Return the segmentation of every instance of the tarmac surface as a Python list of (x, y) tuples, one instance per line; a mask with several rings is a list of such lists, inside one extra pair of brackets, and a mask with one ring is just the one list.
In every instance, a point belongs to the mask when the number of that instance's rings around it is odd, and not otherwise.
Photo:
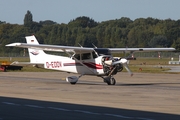
[(65, 81), (65, 77), (73, 75), (74, 74), (70, 74), (61, 72), (0, 72), (0, 120), (35, 120), (56, 120), (65, 119), (76, 120), (93, 119), (104, 120), (108, 119), (119, 120), (180, 120), (180, 74), (162, 74), (140, 73), (134, 73), (134, 77), (130, 77), (128, 73), (124, 72), (120, 73), (115, 76), (116, 82), (116, 86), (110, 86), (103, 82), (101, 78), (93, 76), (85, 76), (81, 77), (76, 85), (71, 85)]
[(174, 73), (179, 72), (180, 72), (180, 66), (179, 65), (177, 66), (165, 66), (163, 67), (169, 68), (171, 69), (166, 72), (176, 72)]

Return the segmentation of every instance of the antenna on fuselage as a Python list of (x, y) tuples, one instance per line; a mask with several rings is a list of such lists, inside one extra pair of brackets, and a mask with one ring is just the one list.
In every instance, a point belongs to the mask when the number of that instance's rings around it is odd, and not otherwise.
[(78, 45), (82, 48), (84, 47), (82, 45), (78, 43)]
[(92, 42), (93, 47), (96, 48), (98, 47), (96, 46), (95, 46)]
[[(95, 53), (98, 58), (99, 54), (94, 50)], [(96, 47), (92, 42), (93, 47), (96, 49), (97, 49), (97, 45)]]

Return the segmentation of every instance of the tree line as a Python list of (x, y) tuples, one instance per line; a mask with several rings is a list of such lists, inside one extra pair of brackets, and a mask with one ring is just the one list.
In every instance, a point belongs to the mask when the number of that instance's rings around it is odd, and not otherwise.
[(23, 37), (34, 34), (37, 38), (40, 43), (43, 44), (67, 45), (74, 46), (80, 46), (79, 45), (86, 47), (93, 47), (92, 43), (99, 48), (110, 47), (169, 47), (173, 47), (180, 51), (180, 20), (175, 20), (167, 19), (163, 20), (154, 18), (140, 18), (133, 20), (129, 18), (125, 17), (121, 17), (120, 19), (110, 20), (101, 22), (97, 22), (91, 18), (84, 16), (77, 17), (77, 18), (72, 20), (67, 24), (63, 23), (59, 24), (55, 22), (50, 20), (40, 21), (39, 22), (33, 21), (33, 14), (28, 10), (24, 17), (24, 25), (6, 23), (6, 22), (0, 20), (0, 45), (1, 43), (0, 52), (1, 56), (11, 52), (13, 53), (23, 54), (24, 50), (19, 48), (4, 47), (5, 45), (10, 43), (17, 42), (25, 42), (25, 38)]

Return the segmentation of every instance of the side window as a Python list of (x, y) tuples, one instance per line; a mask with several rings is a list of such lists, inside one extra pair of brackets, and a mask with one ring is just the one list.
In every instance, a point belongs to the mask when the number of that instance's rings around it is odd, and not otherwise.
[(80, 60), (80, 54), (75, 54), (74, 57), (78, 60)]
[(97, 58), (98, 57), (96, 53), (94, 51), (92, 52), (93, 58)]
[(91, 59), (91, 53), (85, 53), (83, 54), (82, 55), (82, 60)]

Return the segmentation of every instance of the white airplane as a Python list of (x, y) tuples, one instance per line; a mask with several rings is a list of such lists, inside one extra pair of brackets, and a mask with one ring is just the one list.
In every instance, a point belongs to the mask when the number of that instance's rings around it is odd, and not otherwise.
[[(7, 46), (12, 46), (17, 47), (28, 48), (29, 55), (30, 59), (30, 64), (36, 65), (37, 66), (42, 65), (46, 69), (58, 70), (71, 73), (77, 73), (81, 75), (77, 77), (75, 76), (66, 77), (66, 81), (71, 83), (72, 84), (76, 84), (79, 78), (84, 75), (93, 75), (98, 76), (103, 78), (104, 82), (105, 82), (109, 85), (115, 85), (116, 81), (113, 76), (114, 75), (123, 70), (123, 65), (132, 77), (133, 74), (127, 64), (127, 60), (126, 58), (114, 57), (110, 54), (113, 53), (117, 53), (125, 51), (133, 52), (140, 51), (173, 51), (176, 49), (172, 48), (96, 48), (98, 47), (92, 48), (79, 47), (69, 46), (49, 45), (43, 44), (39, 44), (37, 40), (34, 35), (30, 36), (26, 36), (26, 42), (28, 43), (14, 43), (6, 45)], [(64, 56), (62, 56), (47, 54), (43, 51), (50, 51), (63, 52), (67, 53), (70, 57)]]

